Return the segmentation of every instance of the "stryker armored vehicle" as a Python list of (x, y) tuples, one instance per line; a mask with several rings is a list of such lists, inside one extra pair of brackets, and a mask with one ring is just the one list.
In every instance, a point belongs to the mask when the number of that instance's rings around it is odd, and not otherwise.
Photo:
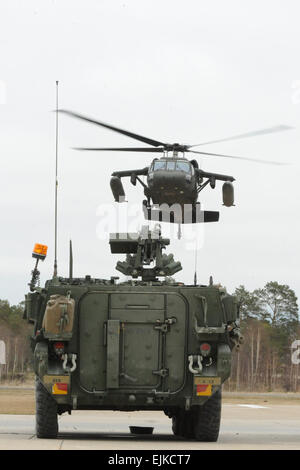
[(126, 260), (117, 262), (116, 269), (131, 279), (118, 283), (116, 276), (110, 279), (74, 278), (71, 257), (69, 277), (65, 278), (55, 276), (46, 282), (44, 287), (38, 287), (39, 272), (37, 268), (39, 260), (45, 258), (47, 248), (42, 245), (36, 245), (33, 255), (37, 260), (29, 286), (31, 292), (26, 295), (25, 318), (34, 325), (31, 341), (34, 358), (34, 369), (36, 376), (36, 430), (38, 438), (55, 438), (58, 433), (58, 415), (75, 410), (117, 410), (121, 411), (160, 410), (172, 419), (172, 429), (175, 436), (202, 441), (217, 441), (221, 414), (221, 387), (230, 374), (232, 349), (242, 341), (238, 324), (238, 311), (236, 298), (228, 294), (224, 288), (210, 281), (209, 285), (187, 285), (176, 281), (171, 277), (182, 268), (179, 262), (174, 261), (173, 255), (161, 252), (170, 242), (161, 236), (160, 226), (151, 231), (146, 226), (138, 234), (112, 234), (110, 240), (111, 253), (126, 253)]

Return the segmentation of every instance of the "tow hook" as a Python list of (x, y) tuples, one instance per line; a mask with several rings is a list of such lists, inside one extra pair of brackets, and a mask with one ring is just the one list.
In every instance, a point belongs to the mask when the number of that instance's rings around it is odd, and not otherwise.
[[(77, 367), (76, 363), (77, 355), (75, 354), (64, 354), (62, 355), (63, 365), (63, 370), (67, 372), (71, 372), (75, 371), (76, 367)], [(67, 364), (69, 360), (71, 362), (71, 366), (68, 366)]]
[[(202, 357), (201, 355), (190, 355), (189, 357), (188, 355), (189, 365), (189, 371), (193, 374), (197, 374), (201, 373), (203, 368), (202, 363), (203, 358)], [(195, 364), (196, 366), (193, 365)]]

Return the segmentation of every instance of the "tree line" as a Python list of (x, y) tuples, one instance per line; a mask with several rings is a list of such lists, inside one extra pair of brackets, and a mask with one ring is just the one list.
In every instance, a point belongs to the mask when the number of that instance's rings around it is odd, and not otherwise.
[(32, 371), (32, 356), (29, 338), (33, 327), (23, 320), (24, 307), (22, 302), (18, 305), (10, 305), (7, 300), (0, 300), (0, 341), (5, 344), (5, 355), (4, 353), (5, 364), (1, 364), (2, 354), (0, 357), (0, 382), (4, 380), (24, 380), (27, 374)]
[[(300, 361), (300, 329), (297, 298), (294, 292), (289, 286), (280, 284), (276, 282), (269, 282), (262, 288), (250, 292), (243, 286), (239, 286), (234, 293), (238, 299), (241, 331), (244, 337), (244, 342), (239, 350), (235, 350), (233, 354), (231, 378), (227, 381), (225, 389), (235, 391), (241, 390), (248, 391), (291, 391), (295, 392), (300, 390), (300, 364), (296, 364)], [(0, 380), (11, 380), (24, 378), (27, 373), (32, 371), (32, 355), (29, 344), (29, 340), (32, 328), (23, 318), (23, 303), (11, 306), (7, 300), (0, 300), (0, 339), (6, 344), (6, 364), (0, 366)], [(298, 361), (292, 361), (293, 346), (298, 339), (299, 347)]]
[(300, 338), (300, 332), (297, 297), (294, 292), (289, 286), (280, 284), (276, 282), (269, 282), (262, 288), (250, 292), (243, 286), (238, 287), (234, 293), (239, 298), (240, 320), (240, 325), (244, 338), (244, 342), (240, 349), (234, 352), (231, 377), (226, 386), (227, 389), (234, 390), (261, 391), (286, 391), (297, 392), (300, 387), (300, 365), (296, 363), (300, 361), (300, 346), (298, 355), (293, 347)]

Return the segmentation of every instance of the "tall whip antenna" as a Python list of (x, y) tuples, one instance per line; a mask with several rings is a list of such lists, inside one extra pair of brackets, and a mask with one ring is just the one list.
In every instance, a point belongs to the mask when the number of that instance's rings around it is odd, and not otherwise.
[(55, 158), (56, 162), (55, 167), (55, 250), (54, 263), (54, 267), (53, 278), (57, 278), (57, 202), (58, 180), (58, 85), (59, 81), (56, 81), (56, 141)]
[(194, 286), (198, 285), (197, 284), (197, 263), (198, 247), (198, 239), (197, 235), (198, 235), (196, 232), (196, 239), (195, 256), (195, 260), (194, 281)]

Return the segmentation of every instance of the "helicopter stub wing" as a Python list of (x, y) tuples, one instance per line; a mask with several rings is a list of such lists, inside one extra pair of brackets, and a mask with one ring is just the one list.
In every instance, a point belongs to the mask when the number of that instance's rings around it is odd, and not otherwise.
[(148, 173), (148, 167), (144, 167), (146, 168), (140, 169), (126, 170), (116, 171), (112, 173), (112, 176), (115, 176), (120, 178), (125, 177), (131, 177), (133, 174), (137, 176), (147, 175)]
[(197, 175), (200, 177), (209, 178), (213, 178), (216, 180), (224, 181), (228, 181), (232, 182), (236, 180), (235, 179), (233, 176), (220, 174), (213, 173), (209, 172), (206, 172), (200, 169), (196, 168), (195, 170)]

